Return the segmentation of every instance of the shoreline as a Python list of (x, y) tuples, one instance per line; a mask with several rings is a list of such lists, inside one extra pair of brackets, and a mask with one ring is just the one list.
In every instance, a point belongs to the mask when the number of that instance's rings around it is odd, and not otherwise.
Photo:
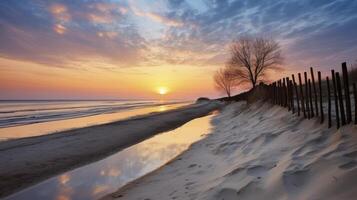
[[(204, 116), (219, 108), (221, 104), (214, 101), (203, 103), (193, 104), (176, 109), (157, 113), (152, 113), (110, 123), (83, 128), (65, 131), (49, 135), (6, 141), (0, 143), (0, 162), (8, 164), (0, 166), (0, 197), (4, 197), (58, 174), (104, 158), (121, 150), (142, 141), (159, 133), (171, 130), (176, 128), (195, 118)], [(42, 153), (46, 151), (46, 154)]]
[(328, 130), (326, 124), (320, 125), (319, 119), (307, 120), (292, 115), (283, 108), (262, 103), (258, 103), (248, 106), (243, 103), (234, 103), (223, 108), (221, 113), (212, 120), (213, 127), (212, 132), (203, 139), (193, 144), (186, 151), (156, 170), (119, 188), (116, 192), (104, 196), (99, 200), (148, 199), (223, 199), (229, 200), (243, 199), (351, 199), (357, 195), (355, 188), (357, 184), (357, 138), (355, 125), (348, 125), (337, 130), (335, 126)]

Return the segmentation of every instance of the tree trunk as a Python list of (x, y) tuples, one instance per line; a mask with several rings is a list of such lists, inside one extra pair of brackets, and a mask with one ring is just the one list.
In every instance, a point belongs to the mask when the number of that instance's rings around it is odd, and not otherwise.
[(256, 86), (256, 82), (252, 81), (251, 80), (252, 86), (252, 88), (253, 90)]

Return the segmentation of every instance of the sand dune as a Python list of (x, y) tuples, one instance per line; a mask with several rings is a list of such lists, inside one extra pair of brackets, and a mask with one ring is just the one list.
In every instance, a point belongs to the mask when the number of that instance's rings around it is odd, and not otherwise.
[(247, 200), (268, 199), (355, 199), (357, 192), (357, 134), (357, 128), (354, 124), (346, 126), (338, 130), (334, 128), (328, 129), (326, 124), (320, 126), (318, 119), (306, 120), (293, 116), (281, 107), (257, 103), (248, 107), (245, 103), (235, 103), (225, 107), (221, 114), (216, 116), (212, 122), (215, 126), (210, 135), (206, 138), (192, 145), (190, 149), (165, 166), (103, 198), (104, 199), (147, 199), (222, 199), (226, 200), (241, 199)]
[(21, 139), (5, 141), (0, 143), (0, 197), (8, 194), (54, 175), (85, 164), (105, 157), (122, 149), (139, 142), (158, 133), (173, 129), (195, 118), (206, 115), (221, 106), (219, 102), (213, 101), (209, 102), (194, 104), (177, 109), (159, 113), (154, 113), (116, 122), (84, 128), (66, 131), (47, 135)]

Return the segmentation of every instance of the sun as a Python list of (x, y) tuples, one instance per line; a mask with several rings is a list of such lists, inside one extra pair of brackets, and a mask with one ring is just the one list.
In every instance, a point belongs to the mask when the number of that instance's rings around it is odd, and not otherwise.
[(157, 90), (157, 91), (160, 95), (164, 95), (168, 93), (168, 88), (166, 87), (159, 87)]

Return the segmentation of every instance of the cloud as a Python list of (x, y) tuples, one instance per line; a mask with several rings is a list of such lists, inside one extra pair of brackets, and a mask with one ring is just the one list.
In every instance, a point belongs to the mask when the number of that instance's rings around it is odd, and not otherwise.
[[(339, 1), (329, 0), (320, 0), (314, 1), (302, 0), (298, 1), (294, 0), (289, 1), (277, 0), (258, 1), (238, 0), (227, 1), (223, 0), (206, 0), (205, 4), (208, 8), (194, 8), (184, 1), (169, 1), (169, 9), (166, 13), (170, 18), (180, 20), (185, 24), (190, 23), (196, 25), (191, 27), (172, 27), (165, 33), (165, 37), (170, 39), (164, 40), (160, 44), (162, 49), (171, 48), (175, 47), (185, 51), (191, 56), (188, 60), (203, 65), (207, 65), (212, 59), (222, 63), (227, 56), (228, 50), (223, 48), (234, 39), (247, 35), (261, 35), (275, 38), (282, 43), (283, 49), (288, 58), (287, 62), (293, 65), (295, 63), (304, 64), (304, 66), (295, 65), (294, 67), (307, 67), (308, 63), (301, 63), (301, 60), (306, 60), (313, 61), (313, 64), (324, 65), (332, 62), (337, 63), (344, 61), (338, 59), (350, 59), (354, 60), (353, 56), (357, 55), (356, 48), (357, 44), (354, 35), (357, 30), (356, 21), (357, 23), (357, 2), (350, 0), (343, 0)], [(194, 52), (208, 55), (205, 57), (195, 56), (187, 52)], [(169, 62), (182, 62), (182, 58), (176, 58)], [(339, 55), (346, 54), (342, 57), (339, 56), (333, 59), (334, 55)], [(329, 61), (322, 59), (328, 57)]]
[(131, 9), (135, 15), (143, 17), (146, 17), (156, 22), (161, 23), (168, 26), (178, 27), (183, 26), (183, 23), (178, 20), (171, 19), (167, 17), (159, 15), (159, 14), (152, 12), (145, 12), (141, 10), (134, 6), (131, 6)]
[(108, 3), (104, 1), (99, 1), (102, 3), (90, 3), (83, 0), (81, 1), (59, 1), (55, 3), (46, 1), (30, 1), (23, 4), (12, 1), (2, 1), (0, 7), (0, 41), (2, 45), (0, 47), (0, 56), (2, 57), (21, 60), (25, 60), (46, 65), (50, 67), (73, 68), (85, 68), (91, 66), (103, 68), (123, 67), (127, 67), (135, 65), (142, 61), (141, 56), (146, 44), (145, 38), (141, 37), (136, 27), (127, 20), (125, 15), (127, 11), (124, 5), (117, 3)]
[(53, 28), (56, 33), (60, 34), (64, 34), (67, 30), (67, 28), (61, 24), (55, 24)]
[(70, 15), (66, 6), (62, 4), (55, 3), (51, 5), (49, 9), (52, 14), (56, 19), (57, 21), (62, 22), (67, 22), (71, 19), (71, 15)]
[[(279, 41), (287, 58), (285, 63), (292, 63), (296, 67), (306, 67), (310, 64), (319, 65), (336, 64), (348, 59), (355, 60), (357, 42), (355, 38), (357, 31), (357, 1), (349, 0), (318, 0), (314, 1), (302, 0), (268, 0), (264, 1), (248, 0), (199, 0), (195, 1), (175, 0), (165, 0), (150, 4), (146, 1), (139, 1), (134, 5), (129, 1), (110, 1), (102, 0), (92, 1), (80, 0), (76, 1), (66, 0), (49, 1), (40, 0), (20, 1), (0, 1), (0, 56), (45, 64), (49, 66), (75, 68), (87, 68), (91, 66), (103, 69), (111, 69), (132, 66), (180, 65), (219, 66), (223, 65), (229, 54), (227, 47), (232, 40), (245, 35), (259, 35), (272, 37)], [(163, 26), (150, 28), (142, 18), (146, 18)], [(154, 35), (159, 37), (149, 37)]]

